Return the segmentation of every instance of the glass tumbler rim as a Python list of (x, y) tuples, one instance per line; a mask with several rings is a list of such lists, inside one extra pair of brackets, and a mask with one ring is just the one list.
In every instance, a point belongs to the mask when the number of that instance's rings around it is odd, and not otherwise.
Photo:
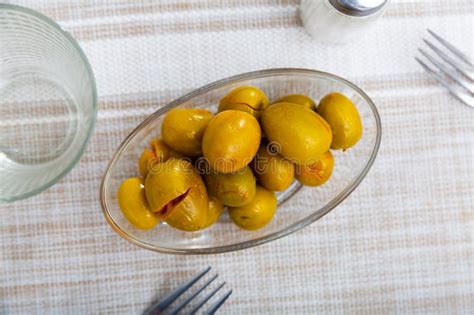
[(96, 122), (98, 107), (98, 101), (96, 83), (92, 68), (84, 52), (76, 40), (66, 31), (61, 28), (61, 26), (50, 18), (30, 8), (12, 4), (0, 3), (0, 11), (7, 10), (21, 12), (40, 20), (58, 31), (71, 45), (74, 50), (79, 56), (87, 72), (87, 75), (90, 82), (92, 97), (90, 126), (89, 127), (85, 138), (76, 154), (58, 175), (36, 188), (25, 193), (5, 198), (0, 195), (0, 204), (25, 199), (33, 196), (49, 188), (55, 184), (74, 168), (81, 158), (92, 135)]

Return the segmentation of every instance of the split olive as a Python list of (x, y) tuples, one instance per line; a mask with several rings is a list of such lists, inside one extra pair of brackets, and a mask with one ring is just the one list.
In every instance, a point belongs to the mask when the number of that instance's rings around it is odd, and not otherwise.
[(265, 93), (258, 88), (253, 86), (243, 86), (235, 89), (231, 91), (223, 98), (221, 100), (219, 104), (218, 111), (221, 112), (227, 110), (238, 110), (246, 112), (252, 115), (258, 119), (261, 112), (269, 105), (269, 101)]
[(171, 158), (165, 162), (157, 164), (154, 167), (148, 174), (145, 181), (145, 191), (148, 202), (152, 211), (156, 213), (161, 219), (170, 225), (178, 229), (188, 231), (195, 231), (204, 228), (207, 221), (208, 209), (209, 205), (207, 192), (204, 183), (192, 164), (187, 161), (178, 159)]

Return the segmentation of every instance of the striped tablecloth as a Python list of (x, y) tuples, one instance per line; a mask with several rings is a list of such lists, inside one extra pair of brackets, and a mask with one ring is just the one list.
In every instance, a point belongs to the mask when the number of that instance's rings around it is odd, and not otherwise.
[[(474, 52), (474, 1), (394, 1), (369, 35), (345, 46), (326, 46), (311, 39), (304, 31), (298, 16), (298, 0), (140, 1), (107, 1), (25, 0), (12, 2), (38, 10), (57, 21), (79, 41), (94, 68), (99, 94), (99, 111), (96, 129), (86, 152), (75, 169), (57, 184), (38, 196), (0, 207), (0, 314), (89, 313), (139, 313), (151, 302), (206, 265), (212, 265), (235, 291), (221, 311), (226, 314), (393, 313), (473, 313), (474, 306), (474, 111), (458, 102), (423, 72), (413, 59), (428, 27), (448, 38), (472, 56)], [(134, 126), (155, 110), (187, 92), (212, 81), (243, 72), (272, 67), (302, 67), (329, 71), (354, 81), (372, 97), (379, 108), (384, 129), (381, 150), (373, 168), (357, 190), (334, 211), (308, 228), (271, 243), (242, 251), (212, 256), (175, 256), (153, 253), (131, 245), (112, 231), (103, 218), (98, 199), (100, 179), (113, 151)]]

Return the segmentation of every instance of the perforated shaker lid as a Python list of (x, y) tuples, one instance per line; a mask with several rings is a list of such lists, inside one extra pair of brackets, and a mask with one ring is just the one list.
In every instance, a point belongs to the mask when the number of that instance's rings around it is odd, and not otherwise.
[(359, 17), (368, 16), (373, 14), (379, 11), (384, 8), (384, 7), (388, 2), (388, 0), (329, 0), (329, 2), (334, 8), (342, 13), (351, 16)]

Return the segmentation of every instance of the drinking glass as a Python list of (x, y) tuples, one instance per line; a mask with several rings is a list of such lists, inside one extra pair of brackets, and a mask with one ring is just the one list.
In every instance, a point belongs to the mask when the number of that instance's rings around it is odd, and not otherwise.
[(0, 203), (23, 199), (38, 193), (51, 186), (68, 173), (78, 161), (83, 153), (94, 126), (97, 112), (97, 97), (94, 76), (85, 55), (75, 40), (56, 23), (42, 14), (23, 7), (0, 3)]

